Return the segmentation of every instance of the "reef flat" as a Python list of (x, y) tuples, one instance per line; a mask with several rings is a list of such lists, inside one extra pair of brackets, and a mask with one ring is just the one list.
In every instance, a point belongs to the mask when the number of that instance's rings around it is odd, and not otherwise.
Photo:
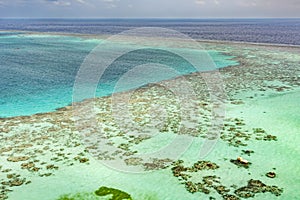
[[(212, 112), (214, 108), (202, 72), (187, 75), (155, 84), (150, 84), (132, 91), (119, 93), (110, 96), (86, 100), (60, 109), (54, 112), (0, 119), (1, 154), (0, 175), (1, 188), (0, 199), (35, 199), (54, 200), (65, 194), (87, 193), (95, 191), (102, 186), (114, 188), (127, 192), (132, 199), (242, 199), (252, 197), (256, 199), (297, 199), (299, 195), (298, 187), (300, 180), (298, 176), (300, 170), (298, 165), (300, 150), (299, 128), (300, 48), (279, 46), (230, 43), (202, 42), (203, 47), (208, 50), (216, 50), (231, 57), (240, 64), (219, 69), (226, 93), (224, 122), (219, 137), (211, 138), (209, 131), (212, 126)], [(164, 147), (175, 138), (181, 136), (194, 140), (179, 158), (168, 157), (140, 156)], [(197, 98), (185, 100), (185, 110), (176, 96), (161, 85), (179, 88), (188, 80)], [(206, 157), (200, 160), (198, 154), (202, 144), (206, 140), (218, 139), (215, 147)], [(125, 99), (129, 93), (130, 98), (126, 105), (130, 113), (130, 118), (122, 113), (122, 100), (118, 105), (118, 99)], [(128, 167), (144, 173), (121, 172)], [(101, 199), (93, 194), (89, 199)], [(84, 120), (79, 120), (77, 116), (85, 116)], [(117, 165), (110, 165), (114, 160), (118, 161)], [(112, 101), (117, 102), (112, 109)], [(94, 115), (91, 119), (91, 107)], [(97, 124), (90, 124), (91, 120)], [(115, 166), (122, 166), (116, 170)]]

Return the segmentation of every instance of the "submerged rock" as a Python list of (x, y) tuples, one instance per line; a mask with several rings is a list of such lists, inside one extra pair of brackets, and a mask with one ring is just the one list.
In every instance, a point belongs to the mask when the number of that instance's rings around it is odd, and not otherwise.
[(274, 172), (270, 172), (266, 173), (266, 176), (270, 178), (275, 178), (276, 177), (276, 173)]
[(238, 159), (231, 159), (230, 162), (240, 167), (249, 168), (249, 165), (253, 164), (247, 160), (246, 160), (241, 157), (236, 158)]

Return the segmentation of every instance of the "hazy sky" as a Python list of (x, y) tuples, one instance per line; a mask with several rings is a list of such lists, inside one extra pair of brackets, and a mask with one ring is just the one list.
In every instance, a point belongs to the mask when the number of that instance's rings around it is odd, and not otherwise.
[(156, 17), (161, 18), (165, 17), (178, 18), (191, 18), (220, 17), (294, 17), (300, 17), (300, 0), (0, 0), (0, 17), (100, 17), (111, 18), (130, 17), (139, 18)]

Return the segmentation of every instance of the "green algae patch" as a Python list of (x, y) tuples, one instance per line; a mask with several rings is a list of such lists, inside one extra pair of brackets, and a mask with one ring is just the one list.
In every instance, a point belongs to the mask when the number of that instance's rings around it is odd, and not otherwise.
[(133, 200), (131, 196), (127, 193), (117, 189), (113, 188), (104, 187), (100, 187), (99, 189), (94, 192), (85, 192), (73, 194), (68, 194), (60, 196), (57, 200), (105, 200)]
[(96, 192), (95, 190), (95, 194), (99, 196), (103, 196), (112, 195), (111, 199), (109, 200), (132, 200), (132, 197), (127, 193), (123, 191), (113, 188), (104, 187), (100, 187)]
[(132, 199), (139, 200), (157, 200), (159, 199), (156, 194), (151, 192), (141, 193), (138, 194), (133, 198), (127, 193), (118, 189), (105, 187), (103, 187), (105, 186), (101, 187), (97, 190), (93, 192), (81, 192), (73, 194), (66, 194), (62, 195), (58, 198), (55, 200), (134, 200)]
[(85, 192), (87, 193), (82, 192), (84, 193), (68, 194), (60, 196), (57, 200), (100, 200), (100, 198), (93, 193), (91, 192)]

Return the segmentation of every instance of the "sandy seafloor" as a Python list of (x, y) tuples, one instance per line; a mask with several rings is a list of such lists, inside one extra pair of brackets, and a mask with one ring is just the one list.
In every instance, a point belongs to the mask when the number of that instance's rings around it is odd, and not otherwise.
[[(23, 200), (54, 200), (65, 194), (83, 193), (81, 199), (102, 199), (92, 194), (101, 186), (113, 187), (129, 193), (134, 200), (153, 199), (167, 200), (182, 199), (245, 199), (237, 190), (247, 185), (249, 180), (259, 180), (265, 184), (261, 188), (270, 190), (263, 192), (257, 187), (243, 188), (257, 199), (299, 199), (300, 173), (299, 161), (300, 155), (300, 109), (299, 105), (300, 91), (300, 47), (213, 42), (201, 42), (206, 49), (213, 49), (232, 56), (240, 65), (227, 67), (219, 70), (222, 76), (226, 92), (224, 125), (221, 129), (221, 135), (212, 151), (204, 158), (199, 158), (198, 154), (210, 127), (211, 106), (201, 73), (196, 73), (164, 82), (165, 84), (180, 85), (183, 78), (190, 82), (197, 96), (196, 100), (188, 101), (190, 106), (184, 112), (179, 112), (180, 106), (173, 95), (158, 85), (150, 85), (134, 91), (128, 105), (135, 123), (133, 126), (125, 117), (116, 122), (110, 108), (110, 96), (82, 102), (74, 108), (83, 116), (90, 116), (88, 107), (93, 105), (98, 125), (90, 127), (87, 120), (76, 126), (73, 106), (68, 106), (53, 112), (24, 117), (0, 118), (1, 153), (0, 170), (1, 191), (0, 199)], [(138, 155), (165, 146), (177, 135), (183, 135), (195, 140), (180, 158), (142, 158)], [(159, 105), (165, 109), (168, 119), (153, 127), (149, 126), (149, 111), (154, 104)], [(122, 165), (138, 167), (140, 173), (123, 172), (103, 165), (103, 160), (120, 158)], [(233, 164), (230, 160), (236, 160), (240, 156), (252, 163), (246, 168)], [(114, 147), (112, 151), (96, 146), (102, 140)], [(276, 178), (266, 177), (267, 172), (276, 172)], [(199, 161), (204, 165), (197, 168), (194, 164)], [(184, 170), (174, 171), (176, 166), (181, 166)], [(86, 131), (86, 136), (82, 138), (81, 131)], [(118, 98), (127, 93), (116, 94)], [(181, 159), (184, 164), (176, 162)], [(249, 156), (244, 150), (249, 150)]]

